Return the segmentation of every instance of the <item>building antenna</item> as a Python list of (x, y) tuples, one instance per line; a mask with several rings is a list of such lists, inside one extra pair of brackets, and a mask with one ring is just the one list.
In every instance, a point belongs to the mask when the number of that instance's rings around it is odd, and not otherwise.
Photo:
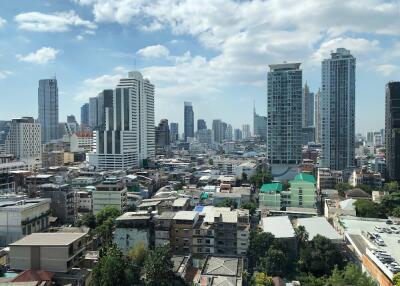
[(253, 112), (255, 115), (256, 111), (255, 105), (255, 101), (253, 98)]
[(134, 59), (134, 68), (135, 72), (137, 67), (136, 66), (136, 56)]

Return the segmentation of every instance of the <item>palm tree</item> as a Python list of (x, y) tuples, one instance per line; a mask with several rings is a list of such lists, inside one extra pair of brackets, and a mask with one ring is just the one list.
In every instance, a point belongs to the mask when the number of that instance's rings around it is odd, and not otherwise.
[(298, 248), (300, 248), (300, 246), (304, 246), (307, 242), (309, 238), (309, 234), (306, 230), (304, 226), (300, 225), (295, 230), (295, 236), (298, 244)]

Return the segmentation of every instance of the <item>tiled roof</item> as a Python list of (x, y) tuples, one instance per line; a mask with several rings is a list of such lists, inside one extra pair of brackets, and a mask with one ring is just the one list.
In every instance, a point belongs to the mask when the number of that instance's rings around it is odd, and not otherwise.
[(278, 182), (274, 182), (276, 183), (263, 184), (260, 190), (261, 193), (277, 192), (281, 192), (282, 190), (282, 184)]

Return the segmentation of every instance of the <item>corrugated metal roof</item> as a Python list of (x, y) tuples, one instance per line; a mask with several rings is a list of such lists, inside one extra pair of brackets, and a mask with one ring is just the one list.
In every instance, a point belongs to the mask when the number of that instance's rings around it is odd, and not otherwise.
[(283, 187), (282, 188), (282, 184), (278, 182), (274, 182), (276, 183), (263, 184), (260, 190), (261, 193), (277, 192), (281, 192)]

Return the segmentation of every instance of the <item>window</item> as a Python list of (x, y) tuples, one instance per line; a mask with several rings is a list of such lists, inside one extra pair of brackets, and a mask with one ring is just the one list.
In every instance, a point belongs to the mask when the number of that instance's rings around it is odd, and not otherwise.
[(197, 239), (197, 243), (202, 243), (202, 239)]

